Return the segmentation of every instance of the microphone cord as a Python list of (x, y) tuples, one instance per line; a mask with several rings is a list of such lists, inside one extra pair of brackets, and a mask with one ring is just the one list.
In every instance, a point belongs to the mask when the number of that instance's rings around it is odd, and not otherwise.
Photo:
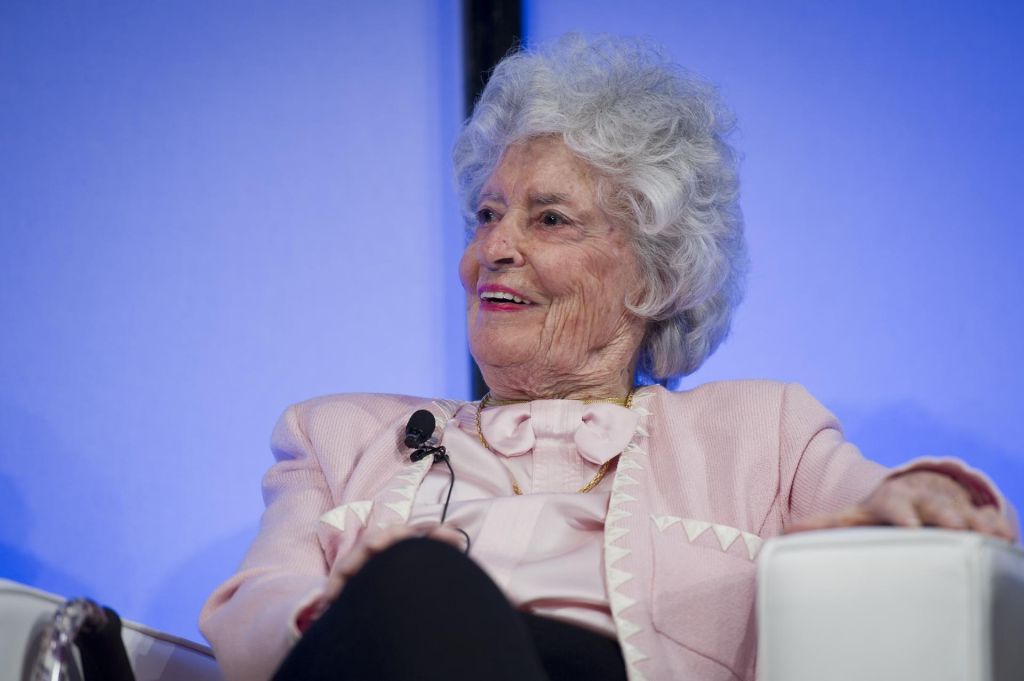
[[(450, 473), (450, 481), (448, 491), (443, 505), (440, 523), (442, 526), (445, 521), (454, 485), (455, 477), (454, 471), (450, 463), (449, 458), (445, 452), (439, 458), (444, 461), (448, 468)], [(471, 539), (467, 532), (461, 528), (456, 527), (455, 530), (464, 536), (467, 544), (463, 555), (468, 555), (471, 547)]]
[[(413, 452), (412, 458), (415, 462), (428, 455), (432, 456), (435, 463), (443, 461), (449, 470), (450, 479), (446, 496), (442, 508), (440, 523), (442, 526), (446, 519), (454, 486), (455, 478), (455, 474), (448, 455), (444, 446), (436, 446), (432, 447), (422, 447)], [(471, 539), (467, 532), (461, 528), (455, 527), (453, 529), (462, 534), (466, 541), (466, 546), (464, 554), (468, 556), (471, 546)]]
[(446, 518), (455, 480), (455, 475), (448, 456), (445, 454), (440, 457), (448, 467), (450, 474), (450, 481), (447, 494), (443, 506), (441, 515), (440, 524), (444, 524)]

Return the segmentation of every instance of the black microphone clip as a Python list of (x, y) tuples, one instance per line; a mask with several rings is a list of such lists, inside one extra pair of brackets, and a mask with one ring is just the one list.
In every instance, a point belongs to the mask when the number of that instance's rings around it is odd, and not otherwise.
[(433, 455), (434, 463), (445, 461), (448, 457), (444, 446), (424, 446), (415, 450), (410, 456), (411, 461), (417, 462), (429, 455)]

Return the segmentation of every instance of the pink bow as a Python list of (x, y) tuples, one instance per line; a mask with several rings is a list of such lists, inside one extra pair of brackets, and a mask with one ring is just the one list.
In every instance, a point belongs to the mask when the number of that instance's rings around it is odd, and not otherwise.
[(520, 456), (534, 449), (538, 435), (562, 439), (572, 438), (579, 454), (590, 463), (601, 465), (621, 452), (633, 438), (639, 419), (638, 414), (622, 406), (609, 403), (584, 404), (574, 400), (539, 400), (533, 402), (513, 404), (484, 410), (481, 414), (481, 427), (491, 448), (508, 457)]

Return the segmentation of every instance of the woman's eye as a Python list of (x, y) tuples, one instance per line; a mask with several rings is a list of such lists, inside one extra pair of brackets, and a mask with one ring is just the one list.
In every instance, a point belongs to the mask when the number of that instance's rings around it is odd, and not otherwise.
[(549, 211), (542, 214), (541, 219), (541, 223), (546, 226), (551, 227), (566, 225), (569, 221), (563, 216), (554, 212)]
[(488, 208), (483, 208), (477, 211), (476, 215), (477, 225), (483, 225), (492, 222), (496, 219), (496, 215), (494, 211)]

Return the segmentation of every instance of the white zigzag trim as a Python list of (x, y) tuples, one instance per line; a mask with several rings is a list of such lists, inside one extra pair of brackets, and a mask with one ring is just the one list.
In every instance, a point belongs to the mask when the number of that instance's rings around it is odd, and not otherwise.
[(651, 517), (660, 531), (662, 532), (669, 527), (682, 521), (682, 517), (668, 515), (656, 516), (652, 514)]
[(758, 553), (764, 541), (759, 536), (746, 532), (742, 532), (743, 539), (748, 551), (748, 555), (751, 560), (754, 560)]
[[(404, 521), (408, 520), (418, 486), (429, 467), (433, 462), (432, 458), (427, 457), (418, 462), (411, 463), (403, 473), (396, 475), (394, 479), (405, 481), (407, 485), (389, 490), (403, 499), (384, 503), (385, 507), (393, 511)], [(388, 523), (377, 522), (378, 526), (385, 527)]]
[(737, 528), (723, 525), (715, 524), (713, 530), (721, 546), (723, 551), (727, 551), (732, 544), (740, 535), (741, 531)]
[(616, 589), (623, 584), (629, 581), (633, 578), (633, 574), (623, 570), (615, 568), (608, 568), (608, 578), (611, 589)]
[(609, 567), (631, 553), (631, 550), (616, 546), (606, 543), (605, 549), (606, 555), (606, 562)]
[(632, 665), (643, 660), (648, 659), (648, 657), (634, 645), (629, 643), (623, 643), (623, 650), (624, 656)]
[(747, 532), (731, 526), (669, 515), (657, 515), (651, 514), (651, 518), (661, 533), (675, 525), (681, 523), (689, 542), (691, 543), (710, 528), (713, 532), (723, 552), (728, 551), (731, 546), (738, 538), (742, 538), (750, 560), (754, 560), (763, 544), (763, 539), (755, 534)]
[(623, 617), (620, 617), (620, 625), (617, 632), (620, 634), (620, 641), (625, 641), (641, 630), (641, 627)]
[(372, 501), (367, 500), (346, 503), (334, 508), (320, 516), (319, 520), (344, 532), (346, 528), (346, 519), (348, 515), (347, 511), (352, 511), (356, 516), (361, 524), (365, 526), (368, 514), (372, 506)]
[(415, 484), (418, 482), (420, 475), (419, 469), (414, 469), (395, 477), (396, 479), (405, 481), (411, 484)]
[(711, 527), (711, 523), (709, 522), (690, 519), (683, 519), (682, 522), (688, 538), (691, 543), (704, 532)]
[(612, 523), (625, 518), (632, 517), (632, 513), (627, 512), (620, 509), (611, 509), (608, 513), (606, 517), (606, 523)]
[(611, 503), (618, 504), (624, 503), (630, 501), (636, 501), (636, 498), (626, 493), (618, 491), (615, 491), (613, 486), (613, 491), (611, 497)]
[[(638, 421), (633, 439), (627, 444), (619, 458), (605, 521), (604, 542), (609, 604), (627, 665), (631, 681), (644, 681), (644, 675), (635, 668), (635, 664), (646, 659), (647, 655), (634, 645), (626, 641), (643, 630), (636, 623), (624, 617), (624, 612), (636, 604), (636, 600), (621, 592), (619, 588), (634, 578), (633, 572), (613, 566), (633, 552), (629, 549), (614, 544), (619, 540), (630, 532), (629, 528), (614, 526), (619, 520), (632, 517), (632, 513), (621, 508), (624, 503), (637, 501), (636, 497), (623, 491), (626, 486), (640, 486), (639, 481), (625, 471), (642, 471), (646, 468), (635, 459), (640, 456), (647, 456), (647, 452), (635, 443), (638, 437), (649, 437), (648, 431)], [(634, 404), (631, 408), (641, 417), (651, 416), (651, 412)], [(641, 392), (633, 397), (644, 400), (652, 395)]]
[(623, 453), (626, 453), (643, 456), (647, 456), (647, 452), (634, 443), (630, 442), (623, 451)]
[(320, 516), (319, 521), (332, 526), (342, 531), (345, 531), (347, 511), (346, 506), (340, 506), (326, 512)]
[(618, 466), (618, 470), (620, 471), (632, 469), (635, 470), (644, 470), (644, 468), (638, 463), (632, 459), (628, 458), (624, 458), (620, 460)]
[(412, 500), (408, 500), (386, 503), (385, 506), (393, 511), (400, 516), (403, 520), (407, 519), (411, 510)]
[(416, 493), (417, 489), (417, 485), (413, 484), (406, 485), (407, 486), (400, 488), (394, 490), (394, 492), (400, 495), (405, 498), (412, 500)]
[(639, 485), (640, 483), (636, 480), (627, 474), (624, 473), (616, 476), (615, 477), (614, 483), (620, 486), (633, 485)]
[(606, 528), (605, 533), (606, 542), (614, 542), (629, 532), (629, 528), (617, 527), (612, 527), (610, 528)]
[(362, 524), (365, 526), (368, 516), (373, 504), (372, 500), (367, 500), (363, 501), (351, 502), (348, 507), (356, 514)]
[[(625, 595), (619, 591), (615, 591), (610, 593), (609, 599), (612, 611), (621, 618), (622, 613), (636, 603), (635, 599)], [(622, 635), (627, 638), (633, 634), (635, 630), (630, 629), (628, 633)], [(622, 626), (618, 629), (622, 631), (630, 628)], [(637, 625), (631, 625), (635, 627)]]

